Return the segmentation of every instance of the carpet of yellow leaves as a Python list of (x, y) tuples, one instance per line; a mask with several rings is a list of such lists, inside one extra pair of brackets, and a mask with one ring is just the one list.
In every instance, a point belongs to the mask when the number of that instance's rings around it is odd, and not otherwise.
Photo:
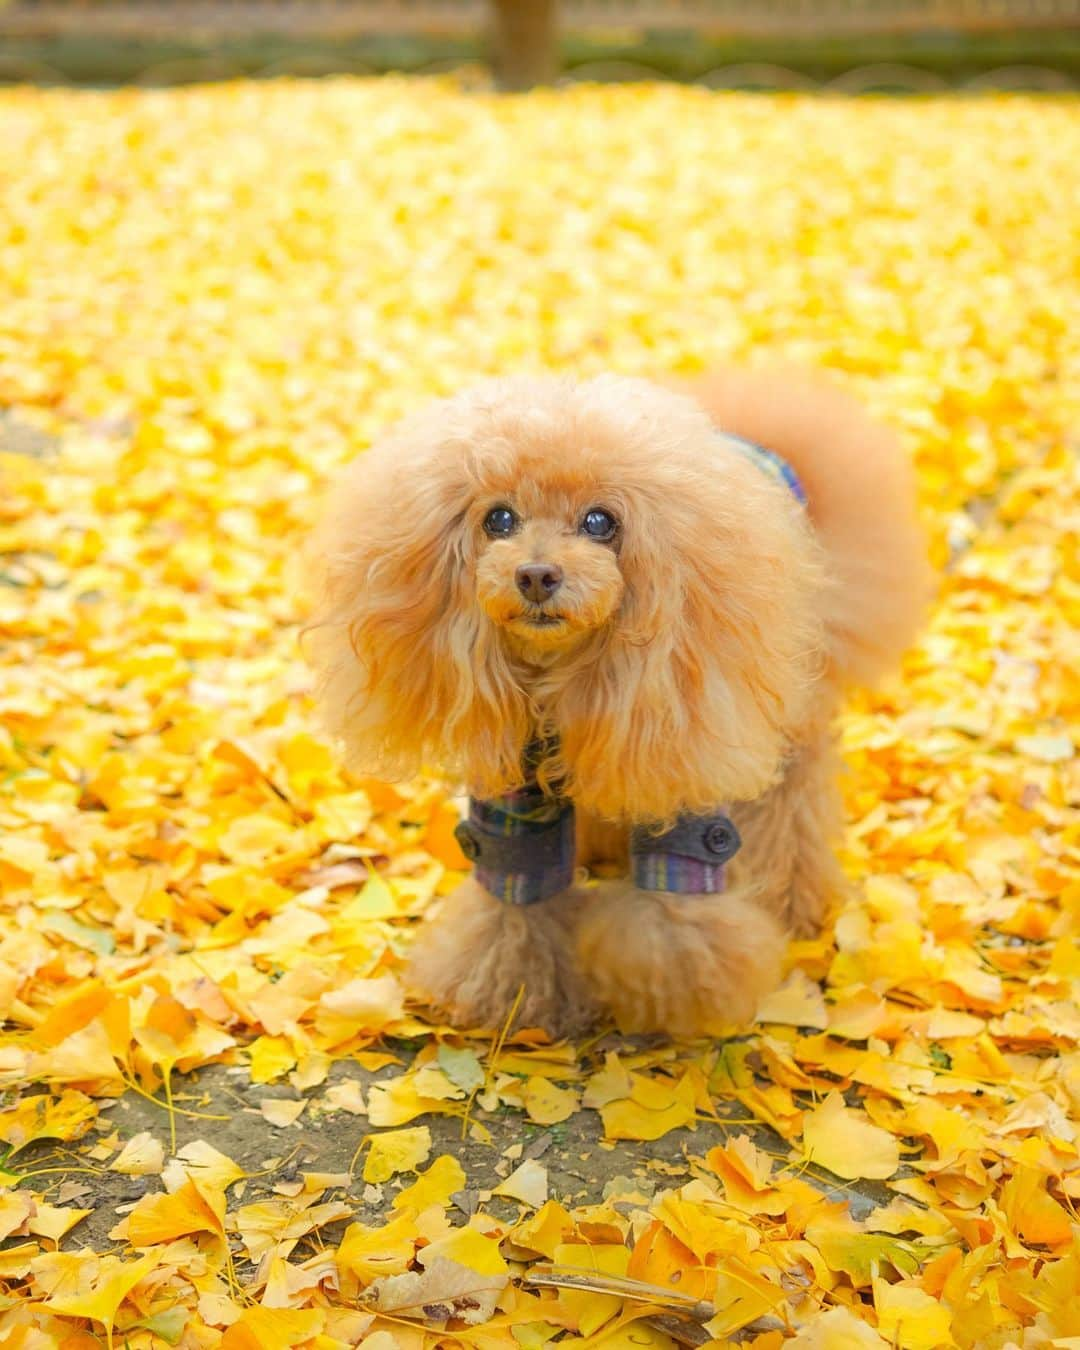
[[(385, 80), (100, 94), (10, 91), (0, 95), (0, 405), (18, 425), (57, 437), (54, 456), (0, 455), (0, 968), (3, 1176), (0, 1310), (12, 1350), (83, 1350), (120, 1336), (132, 1350), (461, 1346), (539, 1350), (551, 1340), (661, 1350), (746, 1329), (754, 1347), (1080, 1345), (1080, 981), (1076, 729), (1078, 584), (1075, 431), (1080, 415), (1076, 201), (1080, 108), (1073, 100), (835, 101), (725, 96), (678, 88), (580, 89), (499, 100), (441, 84)], [(749, 1037), (670, 1049), (557, 1047), (452, 1034), (406, 1009), (397, 977), (414, 918), (457, 878), (453, 804), (436, 781), (392, 787), (345, 778), (315, 726), (297, 640), (302, 614), (292, 567), (326, 475), (399, 412), (482, 373), (531, 367), (667, 372), (765, 348), (832, 367), (902, 429), (917, 463), (937, 560), (950, 565), (933, 623), (891, 690), (856, 702), (843, 722), (849, 821), (844, 861), (858, 885), (825, 937), (793, 948), (790, 974)], [(185, 1070), (222, 1059), (302, 1089), (305, 1101), (267, 1100), (263, 1114), (283, 1130), (301, 1112), (358, 1112), (356, 1169), (368, 1183), (405, 1182), (382, 1221), (318, 1242), (323, 1226), (352, 1217), (341, 1177), (304, 1173), (277, 1200), (244, 1205), (242, 1171), (205, 1142), (171, 1157), (152, 1136), (96, 1146), (99, 1163), (153, 1184), (118, 1222), (109, 1254), (78, 1248), (78, 1219), (21, 1151), (43, 1137), (75, 1143), (124, 1089), (168, 1098)], [(598, 1111), (609, 1139), (649, 1139), (697, 1123), (691, 1180), (655, 1194), (567, 1209), (550, 1195), (543, 1160), (526, 1158), (498, 1189), (521, 1210), (515, 1222), (449, 1208), (467, 1180), (457, 1159), (432, 1154), (426, 1113), (452, 1113), (478, 1139), (496, 1107), (546, 1125)], [(369, 1090), (325, 1080), (333, 1060), (386, 1066), (382, 1034), (421, 1038), (421, 1051)], [(892, 1197), (861, 1218), (812, 1181), (871, 1178)], [(771, 1154), (715, 1114), (730, 1102), (775, 1133)]]

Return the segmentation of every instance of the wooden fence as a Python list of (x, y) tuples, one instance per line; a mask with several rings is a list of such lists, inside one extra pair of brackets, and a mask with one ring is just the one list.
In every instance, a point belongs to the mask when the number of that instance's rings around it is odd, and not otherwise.
[[(50, 37), (71, 32), (148, 38), (186, 31), (220, 38), (255, 32), (334, 37), (387, 34), (471, 35), (487, 25), (491, 7), (486, 0), (6, 0), (0, 0), (0, 37)], [(792, 36), (853, 35), (953, 31), (970, 33), (1019, 28), (1058, 28), (1080, 26), (1080, 0), (561, 0), (558, 17), (563, 31), (693, 31), (706, 37), (787, 35)]]

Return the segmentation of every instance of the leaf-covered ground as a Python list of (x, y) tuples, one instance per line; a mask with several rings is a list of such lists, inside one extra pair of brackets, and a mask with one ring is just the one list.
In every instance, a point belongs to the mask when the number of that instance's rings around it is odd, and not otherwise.
[[(211, 1347), (540, 1350), (550, 1341), (657, 1350), (736, 1336), (757, 1347), (1080, 1345), (1080, 896), (1076, 769), (1080, 304), (1076, 229), (1080, 106), (1075, 100), (835, 101), (729, 96), (678, 88), (579, 89), (503, 100), (432, 83), (387, 80), (86, 94), (18, 90), (0, 94), (0, 939), (3, 1324), (12, 1350)], [(433, 781), (394, 787), (344, 777), (317, 728), (297, 639), (303, 616), (295, 562), (326, 477), (395, 415), (483, 373), (532, 367), (662, 373), (767, 350), (831, 367), (905, 433), (944, 582), (932, 623), (893, 687), (853, 703), (843, 720), (851, 893), (823, 938), (792, 947), (788, 980), (751, 1028), (707, 1044), (624, 1043), (610, 1033), (579, 1047), (451, 1032), (404, 1003), (398, 977), (415, 921), (458, 878), (451, 788)]]

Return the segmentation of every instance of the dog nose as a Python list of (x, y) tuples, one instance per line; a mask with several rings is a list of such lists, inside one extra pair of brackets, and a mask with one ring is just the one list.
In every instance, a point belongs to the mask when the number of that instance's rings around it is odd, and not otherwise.
[(556, 565), (545, 563), (518, 566), (516, 570), (516, 583), (520, 592), (526, 599), (538, 603), (542, 603), (547, 600), (557, 591), (563, 580), (563, 570)]

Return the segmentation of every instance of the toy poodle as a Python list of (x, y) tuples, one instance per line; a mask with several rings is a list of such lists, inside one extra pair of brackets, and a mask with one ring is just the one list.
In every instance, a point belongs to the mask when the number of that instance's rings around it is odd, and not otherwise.
[(840, 820), (831, 724), (846, 685), (870, 681), (897, 660), (913, 634), (928, 591), (910, 467), (895, 440), (837, 388), (795, 375), (725, 371), (677, 387), (609, 375), (581, 382), (557, 376), (498, 378), (411, 416), (355, 461), (335, 487), (330, 514), (317, 538), (322, 598), (310, 633), (324, 709), (352, 764), (368, 773), (402, 777), (431, 765), (465, 783), (471, 798), (458, 838), (475, 867), (419, 934), (408, 973), (413, 990), (461, 1026), (499, 1026), (516, 1004), (517, 1023), (573, 1035), (607, 1010), (624, 1030), (694, 1035), (752, 1017), (759, 999), (777, 982), (786, 937), (814, 933), (842, 882), (831, 848)]

